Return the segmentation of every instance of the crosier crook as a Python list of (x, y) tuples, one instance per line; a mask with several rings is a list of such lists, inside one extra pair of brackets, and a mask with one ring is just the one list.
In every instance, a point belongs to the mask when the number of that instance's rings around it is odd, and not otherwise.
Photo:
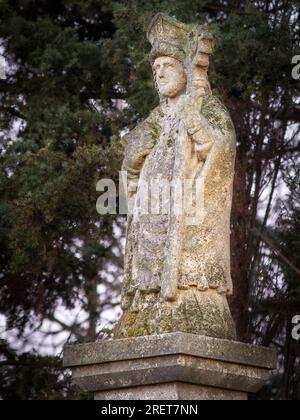
[[(170, 222), (168, 232), (169, 244), (163, 271), (161, 291), (161, 295), (165, 301), (175, 301), (177, 297), (177, 292), (179, 280), (180, 261), (182, 253), (182, 246), (183, 232), (185, 221), (184, 212), (182, 208), (178, 215), (173, 211), (170, 215)], [(195, 56), (187, 58), (186, 69), (192, 69), (191, 75), (188, 70), (188, 79), (187, 94), (197, 101), (200, 113), (203, 103), (203, 98), (207, 93), (209, 87), (208, 78), (209, 59), (212, 52), (213, 44), (213, 39), (210, 34), (203, 33), (197, 34), (197, 46)], [(180, 186), (184, 186), (185, 176), (185, 171), (188, 159), (187, 147), (188, 137), (187, 131), (182, 121), (179, 124), (179, 131), (175, 143), (175, 158), (173, 170), (173, 178)]]

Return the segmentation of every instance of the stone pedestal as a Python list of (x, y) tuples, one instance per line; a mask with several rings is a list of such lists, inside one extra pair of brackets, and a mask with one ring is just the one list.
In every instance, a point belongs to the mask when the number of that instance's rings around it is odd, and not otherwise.
[(93, 392), (96, 400), (246, 400), (249, 393), (255, 393), (265, 384), (268, 379), (270, 371), (276, 367), (276, 356), (272, 350), (236, 342), (184, 333), (167, 334), (139, 337), (118, 340), (102, 341), (89, 344), (66, 346), (64, 354), (64, 366), (72, 370), (74, 382), (81, 387), (88, 391)]

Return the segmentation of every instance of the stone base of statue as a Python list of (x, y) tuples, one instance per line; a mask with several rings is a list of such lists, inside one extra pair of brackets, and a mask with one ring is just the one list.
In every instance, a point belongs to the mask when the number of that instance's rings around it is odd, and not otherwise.
[(246, 400), (249, 393), (256, 393), (267, 382), (271, 370), (276, 368), (276, 357), (273, 351), (269, 349), (227, 340), (202, 336), (180, 332), (167, 334), (103, 341), (87, 344), (67, 346), (64, 352), (64, 366), (72, 370), (74, 382), (84, 389), (93, 393), (95, 400)]
[(195, 288), (191, 288), (187, 290), (179, 290), (176, 301), (168, 302), (161, 298), (159, 298), (159, 294), (141, 294), (139, 301), (139, 310), (135, 312), (129, 309), (126, 310), (114, 328), (114, 337), (118, 339), (178, 332), (188, 333), (231, 340), (236, 340), (236, 329), (231, 315), (226, 296), (218, 293), (214, 290), (200, 291)]

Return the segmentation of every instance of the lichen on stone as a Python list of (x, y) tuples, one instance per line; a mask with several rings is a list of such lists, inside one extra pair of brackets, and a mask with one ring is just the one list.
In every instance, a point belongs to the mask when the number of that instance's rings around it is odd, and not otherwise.
[(202, 113), (213, 127), (219, 129), (223, 134), (234, 129), (230, 116), (227, 109), (216, 96), (208, 95), (204, 98), (202, 110)]
[[(230, 267), (230, 214), (236, 145), (234, 128), (226, 107), (212, 94), (209, 86), (206, 65), (211, 48), (209, 33), (204, 40), (198, 37), (205, 29), (191, 25), (184, 25), (160, 14), (153, 21), (148, 35), (153, 46), (153, 54), (164, 55), (156, 64), (156, 84), (160, 92), (161, 104), (128, 135), (123, 166), (136, 181), (137, 189), (133, 196), (136, 209), (128, 219), (128, 227), (125, 270), (125, 288), (123, 300), (124, 312), (115, 329), (115, 338), (122, 338), (179, 331), (222, 338), (235, 339), (235, 330), (226, 298), (232, 291)], [(166, 181), (173, 184), (179, 181), (192, 180), (195, 187), (201, 181), (201, 191), (194, 192), (189, 210), (179, 217), (174, 217), (172, 209), (173, 191), (167, 202), (169, 206), (167, 214), (140, 214), (139, 209), (144, 195), (153, 197), (148, 188), (156, 180)], [(201, 216), (193, 225), (187, 221), (196, 216), (200, 207)], [(159, 83), (160, 78), (169, 77), (167, 83)], [(173, 59), (178, 52), (180, 61)], [(201, 50), (206, 57), (201, 57)]]
[(160, 298), (159, 293), (147, 294), (143, 295), (141, 301), (141, 311), (136, 313), (127, 310), (116, 326), (114, 332), (114, 338), (128, 338), (138, 336), (177, 332), (184, 332), (221, 338), (230, 339), (236, 339), (235, 327), (233, 323), (228, 305), (226, 302), (226, 297), (219, 294), (215, 291), (209, 290), (205, 292), (197, 290), (196, 288), (190, 288), (181, 292), (179, 298), (176, 302), (168, 302), (164, 301)]

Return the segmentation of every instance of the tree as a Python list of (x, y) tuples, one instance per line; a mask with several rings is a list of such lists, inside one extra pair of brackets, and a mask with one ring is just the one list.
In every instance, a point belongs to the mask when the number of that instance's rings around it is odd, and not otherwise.
[[(212, 25), (217, 42), (210, 77), (215, 94), (219, 95), (229, 109), (237, 129), (238, 145), (232, 225), (232, 271), (235, 293), (230, 305), (237, 323), (239, 338), (272, 345), (278, 349), (286, 373), (291, 370), (288, 348), (290, 335), (278, 340), (291, 325), (284, 308), (280, 316), (275, 316), (277, 297), (285, 308), (294, 289), (291, 284), (299, 278), (292, 266), (299, 269), (298, 248), (291, 243), (297, 214), (294, 210), (300, 197), (293, 193), (290, 197), (288, 219), (278, 217), (278, 208), (284, 206), (277, 200), (281, 183), (291, 185), (284, 175), (294, 174), (299, 163), (299, 83), (291, 78), (291, 58), (299, 53), (299, 1), (187, 0), (117, 1), (95, 0), (1, 0), (0, 17), (0, 39), (9, 68), (7, 80), (0, 80), (0, 280), (0, 311), (6, 318), (8, 328), (14, 328), (21, 338), (26, 329), (36, 328), (48, 319), (58, 327), (50, 333), (59, 335), (63, 331), (79, 340), (94, 340), (104, 324), (102, 319), (109, 309), (117, 308), (122, 274), (122, 237), (124, 230), (124, 220), (118, 216), (100, 217), (95, 210), (97, 196), (95, 185), (100, 178), (113, 178), (117, 183), (122, 157), (121, 133), (131, 128), (158, 103), (147, 55), (151, 46), (145, 41), (145, 33), (152, 15), (160, 10), (187, 22), (208, 22)], [(297, 381), (287, 373), (276, 378), (263, 395), (297, 399)], [(62, 307), (69, 311), (77, 307), (84, 314), (68, 324), (56, 313)]]
[(61, 365), (61, 360), (57, 357), (44, 357), (30, 353), (25, 353), (18, 355), (12, 350), (6, 342), (1, 340), (0, 343), (0, 352), (8, 358), (4, 363), (0, 362), (1, 369), (0, 370), (0, 380), (1, 378), (0, 392), (1, 398), (7, 400), (53, 400), (88, 399), (89, 395), (84, 393), (71, 383), (71, 375), (65, 375)]
[[(279, 355), (279, 366), (282, 374), (274, 374), (273, 387), (267, 387), (258, 395), (272, 397), (276, 399), (299, 400), (300, 394), (299, 343), (292, 338), (292, 320), (295, 315), (300, 313), (300, 286), (299, 282), (300, 272), (300, 244), (299, 240), (300, 224), (300, 194), (299, 184), (300, 179), (299, 164), (295, 165), (295, 172), (287, 171), (294, 156), (288, 160), (284, 177), (289, 190), (286, 201), (279, 206), (279, 216), (274, 227), (268, 229), (266, 235), (261, 236), (265, 242), (258, 271), (258, 276), (255, 283), (256, 293), (252, 292), (252, 304), (256, 311), (252, 313), (251, 328), (251, 334), (253, 338), (259, 339), (263, 345), (268, 346), (274, 342)], [(299, 162), (299, 153), (295, 160)]]
[[(92, 26), (89, 40), (85, 40), (85, 26), (80, 30), (76, 30), (77, 6), (74, 1), (74, 10), (62, 2), (53, 9), (52, 2), (5, 2), (1, 11), (1, 34), (5, 42), (6, 56), (11, 69), (7, 79), (2, 81), (1, 110), (2, 145), (1, 162), (1, 271), (3, 275), (1, 291), (1, 311), (7, 315), (10, 326), (25, 327), (33, 311), (40, 318), (46, 317), (53, 319), (56, 307), (59, 301), (71, 309), (78, 298), (89, 315), (88, 338), (93, 339), (96, 333), (93, 327), (99, 311), (98, 304), (93, 303), (96, 285), (101, 282), (110, 289), (112, 305), (117, 298), (112, 295), (116, 288), (111, 280), (108, 265), (121, 268), (119, 245), (113, 233), (113, 224), (109, 218), (100, 219), (95, 210), (96, 196), (95, 184), (102, 177), (115, 177), (120, 163), (119, 145), (114, 139), (114, 128), (108, 117), (110, 108), (115, 109), (116, 105), (109, 105), (110, 97), (100, 101), (101, 87), (101, 48), (96, 41), (109, 30), (106, 22)], [(13, 139), (12, 131), (17, 126)]]

